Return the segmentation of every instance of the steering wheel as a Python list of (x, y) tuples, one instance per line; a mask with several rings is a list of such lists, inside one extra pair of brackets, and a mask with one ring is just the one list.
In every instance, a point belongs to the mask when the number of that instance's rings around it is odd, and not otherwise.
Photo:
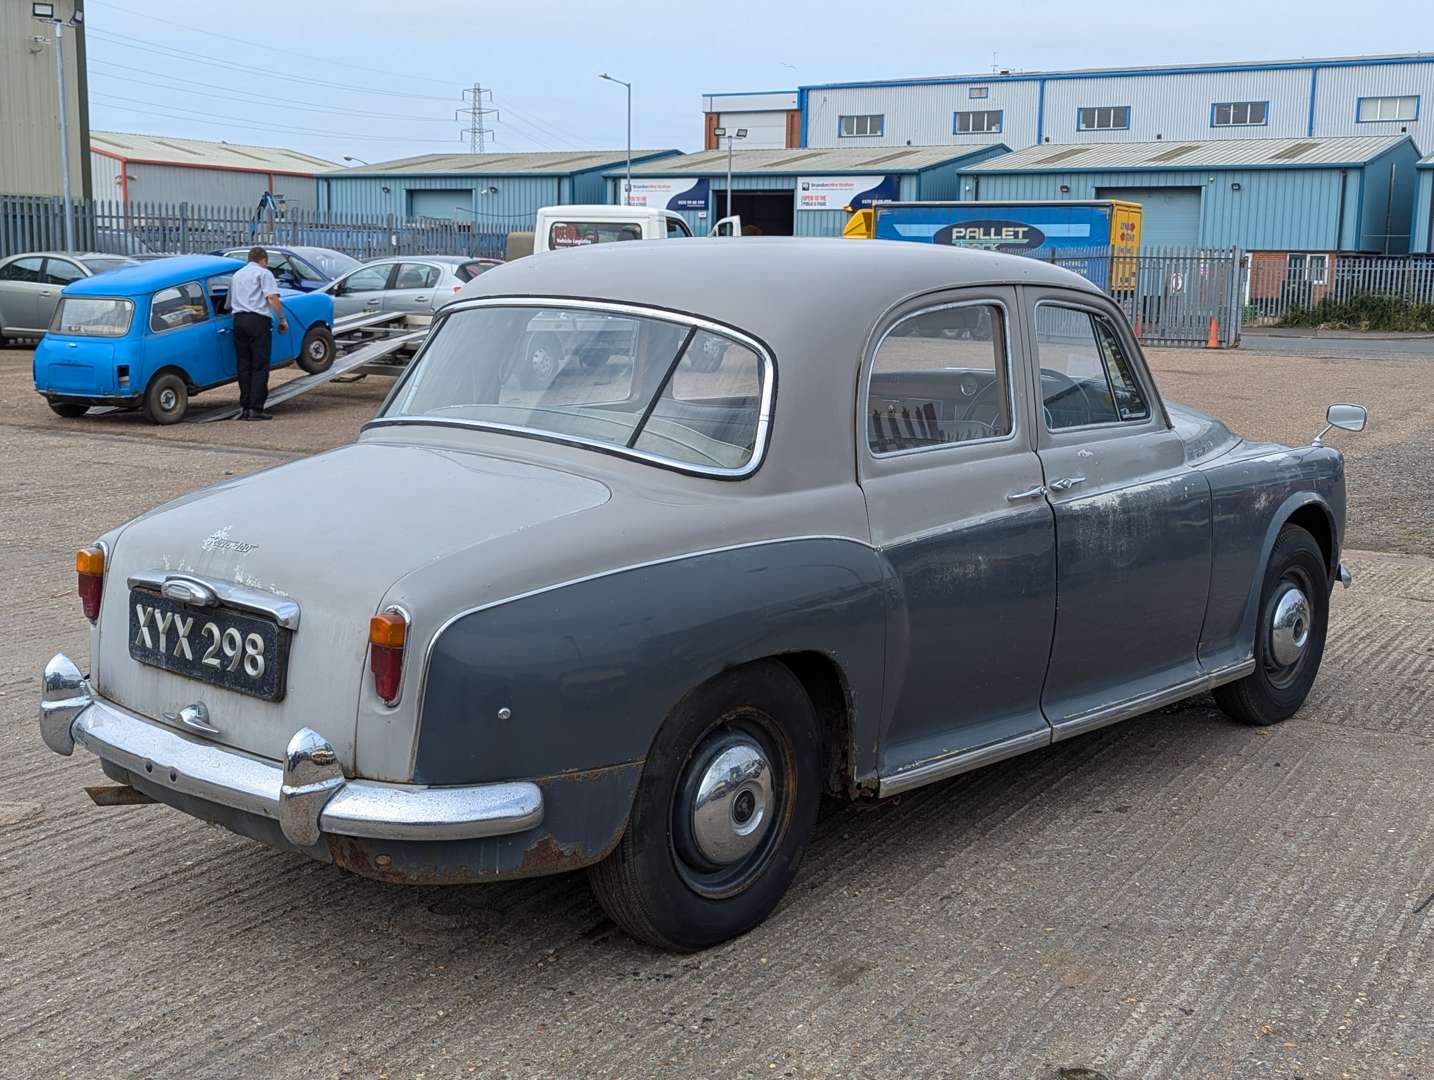
[(995, 393), (999, 387), (997, 381), (992, 381), (980, 390), (969, 402), (961, 418), (962, 422), (982, 425), (989, 435), (995, 435), (1001, 419), (1000, 403), (995, 398)]
[(1080, 383), (1061, 372), (1043, 367), (1039, 370), (1042, 384), (1048, 379), (1059, 383), (1059, 389), (1053, 394), (1042, 393), (1043, 404), (1047, 426), (1054, 427), (1050, 410), (1050, 405), (1072, 394), (1079, 394), (1084, 412), (1082, 424), (1091, 422), (1091, 411), (1089, 399), (1085, 389)]

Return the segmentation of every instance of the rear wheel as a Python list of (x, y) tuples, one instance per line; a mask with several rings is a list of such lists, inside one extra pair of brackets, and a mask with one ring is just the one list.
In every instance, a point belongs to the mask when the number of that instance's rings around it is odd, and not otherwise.
[(63, 418), (72, 419), (85, 415), (91, 406), (77, 403), (49, 401), (48, 405), (55, 414)]
[(1234, 719), (1257, 726), (1268, 726), (1290, 717), (1301, 707), (1316, 677), (1322, 657), (1327, 631), (1329, 590), (1324, 553), (1309, 531), (1289, 524), (1280, 532), (1267, 564), (1260, 599), (1254, 651), (1256, 669), (1246, 677), (1212, 691), (1219, 708)]
[(553, 381), (562, 367), (564, 356), (561, 339), (554, 333), (539, 333), (531, 336), (526, 347), (524, 358), (518, 372), (519, 383), (526, 389), (539, 390), (547, 388)]
[(769, 660), (724, 673), (688, 696), (664, 723), (645, 765), (627, 829), (616, 850), (588, 872), (597, 899), (611, 918), (630, 935), (659, 947), (679, 951), (699, 950), (747, 932), (766, 918), (788, 890), (815, 824), (821, 790), (819, 744), (813, 708), (802, 686), (784, 665)]
[(188, 390), (184, 379), (172, 372), (165, 372), (154, 377), (146, 390), (143, 407), (144, 414), (153, 424), (170, 425), (181, 421), (187, 409)]
[(333, 363), (336, 353), (335, 343), (328, 328), (319, 324), (310, 328), (304, 336), (297, 361), (298, 366), (307, 373), (316, 374), (327, 370)]

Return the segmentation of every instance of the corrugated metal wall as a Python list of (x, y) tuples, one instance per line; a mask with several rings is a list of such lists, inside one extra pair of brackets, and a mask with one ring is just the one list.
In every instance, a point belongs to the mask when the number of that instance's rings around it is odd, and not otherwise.
[[(410, 216), (410, 191), (471, 190), (475, 222), (489, 230), (532, 229), (538, 208), (568, 202), (566, 177), (554, 176), (515, 177), (485, 177), (480, 175), (441, 177), (367, 175), (321, 178), (319, 182), (319, 208), (345, 214)], [(484, 188), (497, 188), (495, 192), (483, 194)], [(593, 201), (603, 201), (599, 194)]]
[[(806, 93), (806, 145), (812, 147), (1003, 142), (1017, 150), (1040, 142), (1063, 143), (1152, 140), (1397, 134), (1406, 129), (1426, 151), (1434, 148), (1434, 61), (1405, 62), (1192, 72), (1066, 77), (993, 76), (991, 82), (962, 81), (809, 89)], [(1409, 122), (1356, 123), (1357, 100), (1361, 97), (1415, 95), (1421, 98), (1419, 119)], [(1268, 101), (1268, 120), (1264, 126), (1211, 127), (1211, 106), (1226, 101)], [(1004, 111), (1004, 128), (999, 135), (953, 136), (952, 113), (977, 107)], [(1083, 131), (1077, 127), (1077, 110), (1082, 107), (1130, 105), (1130, 129)], [(881, 137), (838, 138), (839, 115), (882, 114), (886, 120)], [(971, 99), (972, 86), (988, 91), (984, 99)]]
[(1357, 250), (1381, 254), (1406, 254), (1412, 222), (1413, 201), (1415, 196), (1418, 154), (1412, 144), (1406, 142), (1376, 159), (1364, 168), (1363, 187), (1364, 196), (1361, 234), (1357, 243)]
[(745, 127), (748, 135), (736, 144), (743, 149), (782, 149), (786, 147), (787, 112), (768, 111), (764, 112), (720, 112), (717, 124), (724, 126), (729, 133)]
[[(1307, 70), (1276, 71), (1047, 80), (1043, 139), (1057, 144), (1144, 141), (1160, 139), (1222, 139), (1300, 137), (1307, 134), (1310, 76)], [(1211, 104), (1232, 101), (1268, 101), (1268, 123), (1262, 127), (1211, 127)], [(1130, 129), (1082, 131), (1078, 127), (1078, 109), (1104, 106), (1130, 106)]]
[[(187, 203), (238, 207), (256, 205), (270, 184), (270, 173), (155, 165), (127, 162), (125, 170), (129, 177), (128, 195), (131, 202)], [(313, 209), (316, 205), (315, 182), (312, 178), (277, 175), (273, 177), (275, 195), (283, 194), (287, 204), (296, 208)], [(112, 197), (119, 197), (118, 184)]]
[[(58, 196), (63, 192), (54, 45), (32, 47), (32, 38), (40, 36), (53, 41), (55, 29), (32, 18), (30, 2), (7, 0), (0, 4), (0, 193)], [(82, 136), (83, 104), (79, 90), (80, 30), (66, 29), (64, 39), (72, 196), (80, 199), (89, 192), (88, 171), (90, 164)], [(70, 0), (59, 0), (55, 6), (61, 17), (68, 17), (74, 5)]]
[[(1096, 189), (1167, 187), (1202, 188), (1200, 244), (1207, 247), (1239, 246), (1247, 250), (1306, 251), (1358, 250), (1361, 170), (1281, 170), (1171, 171), (1144, 170), (1042, 174), (964, 174), (962, 187), (980, 178), (962, 197), (988, 201), (1078, 199), (1096, 199)], [(1335, 236), (1342, 219), (1344, 243)], [(1341, 178), (1345, 187), (1343, 215), (1341, 211)]]
[(107, 156), (93, 153), (90, 156), (91, 179), (94, 198), (102, 201), (121, 200), (123, 193), (121, 178), (121, 161)]
[(1411, 253), (1434, 253), (1434, 169), (1424, 168), (1418, 171), (1410, 249)]
[[(814, 89), (807, 94), (806, 146), (823, 148), (880, 146), (985, 145), (1004, 143), (1014, 149), (1036, 144), (1039, 87), (1035, 81), (995, 81), (990, 83), (920, 85), (900, 87), (872, 87), (848, 89)], [(970, 136), (953, 134), (953, 112), (978, 109), (1003, 111), (1003, 131)], [(882, 137), (838, 137), (840, 115), (883, 114), (885, 118)], [(987, 88), (987, 98), (970, 99), (971, 86)]]
[[(1315, 133), (1327, 135), (1371, 135), (1396, 134), (1406, 130), (1426, 152), (1434, 147), (1434, 97), (1434, 60), (1428, 63), (1377, 65), (1324, 69), (1319, 71), (1315, 113)], [(1417, 121), (1360, 123), (1356, 121), (1358, 98), (1364, 97), (1417, 95), (1421, 98)]]

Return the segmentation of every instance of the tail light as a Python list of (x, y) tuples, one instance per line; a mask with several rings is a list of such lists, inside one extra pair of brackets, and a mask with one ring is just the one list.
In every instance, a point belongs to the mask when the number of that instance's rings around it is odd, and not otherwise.
[(463, 284), (453, 286), (452, 291), (455, 294), (460, 293), (463, 288)]
[(371, 617), (370, 625), (370, 666), (373, 674), (375, 692), (388, 705), (396, 704), (399, 696), (408, 623), (407, 616), (399, 610), (391, 609)]
[(78, 583), (78, 591), (86, 618), (93, 623), (97, 620), (100, 611), (105, 565), (105, 551), (100, 545), (94, 545), (77, 550), (75, 561)]

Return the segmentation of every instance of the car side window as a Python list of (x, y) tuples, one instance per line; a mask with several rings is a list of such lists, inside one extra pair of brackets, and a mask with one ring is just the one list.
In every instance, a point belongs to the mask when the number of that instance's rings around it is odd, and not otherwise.
[(666, 223), (667, 225), (667, 238), (689, 238), (693, 235), (685, 223), (677, 219), (669, 218)]
[(400, 264), (394, 286), (396, 290), (430, 289), (437, 285), (440, 273), (437, 268), (424, 264)]
[(17, 259), (0, 268), (0, 280), (36, 283), (40, 283), (42, 279), (43, 259), (38, 257)]
[(386, 288), (392, 264), (377, 265), (352, 272), (344, 281), (342, 292), (348, 294), (381, 291)]
[(1115, 326), (1103, 315), (1084, 309), (1042, 302), (1036, 309), (1037, 340), (1044, 419), (1049, 430), (1149, 418), (1149, 408)]
[(82, 279), (86, 276), (78, 266), (69, 260), (53, 258), (47, 258), (43, 274), (43, 283), (63, 286)]
[(198, 282), (191, 282), (182, 285), (157, 291), (151, 303), (150, 326), (153, 332), (162, 332), (207, 321), (209, 314), (203, 290)]
[(693, 465), (738, 468), (751, 460), (759, 431), (764, 375), (761, 359), (750, 347), (706, 330), (695, 333), (668, 378), (632, 448)]
[(1007, 356), (1005, 309), (996, 303), (980, 302), (951, 305), (919, 312), (897, 322), (883, 337), (873, 359), (867, 397), (867, 433), (871, 452), (879, 455), (1009, 436), (1013, 428)]

